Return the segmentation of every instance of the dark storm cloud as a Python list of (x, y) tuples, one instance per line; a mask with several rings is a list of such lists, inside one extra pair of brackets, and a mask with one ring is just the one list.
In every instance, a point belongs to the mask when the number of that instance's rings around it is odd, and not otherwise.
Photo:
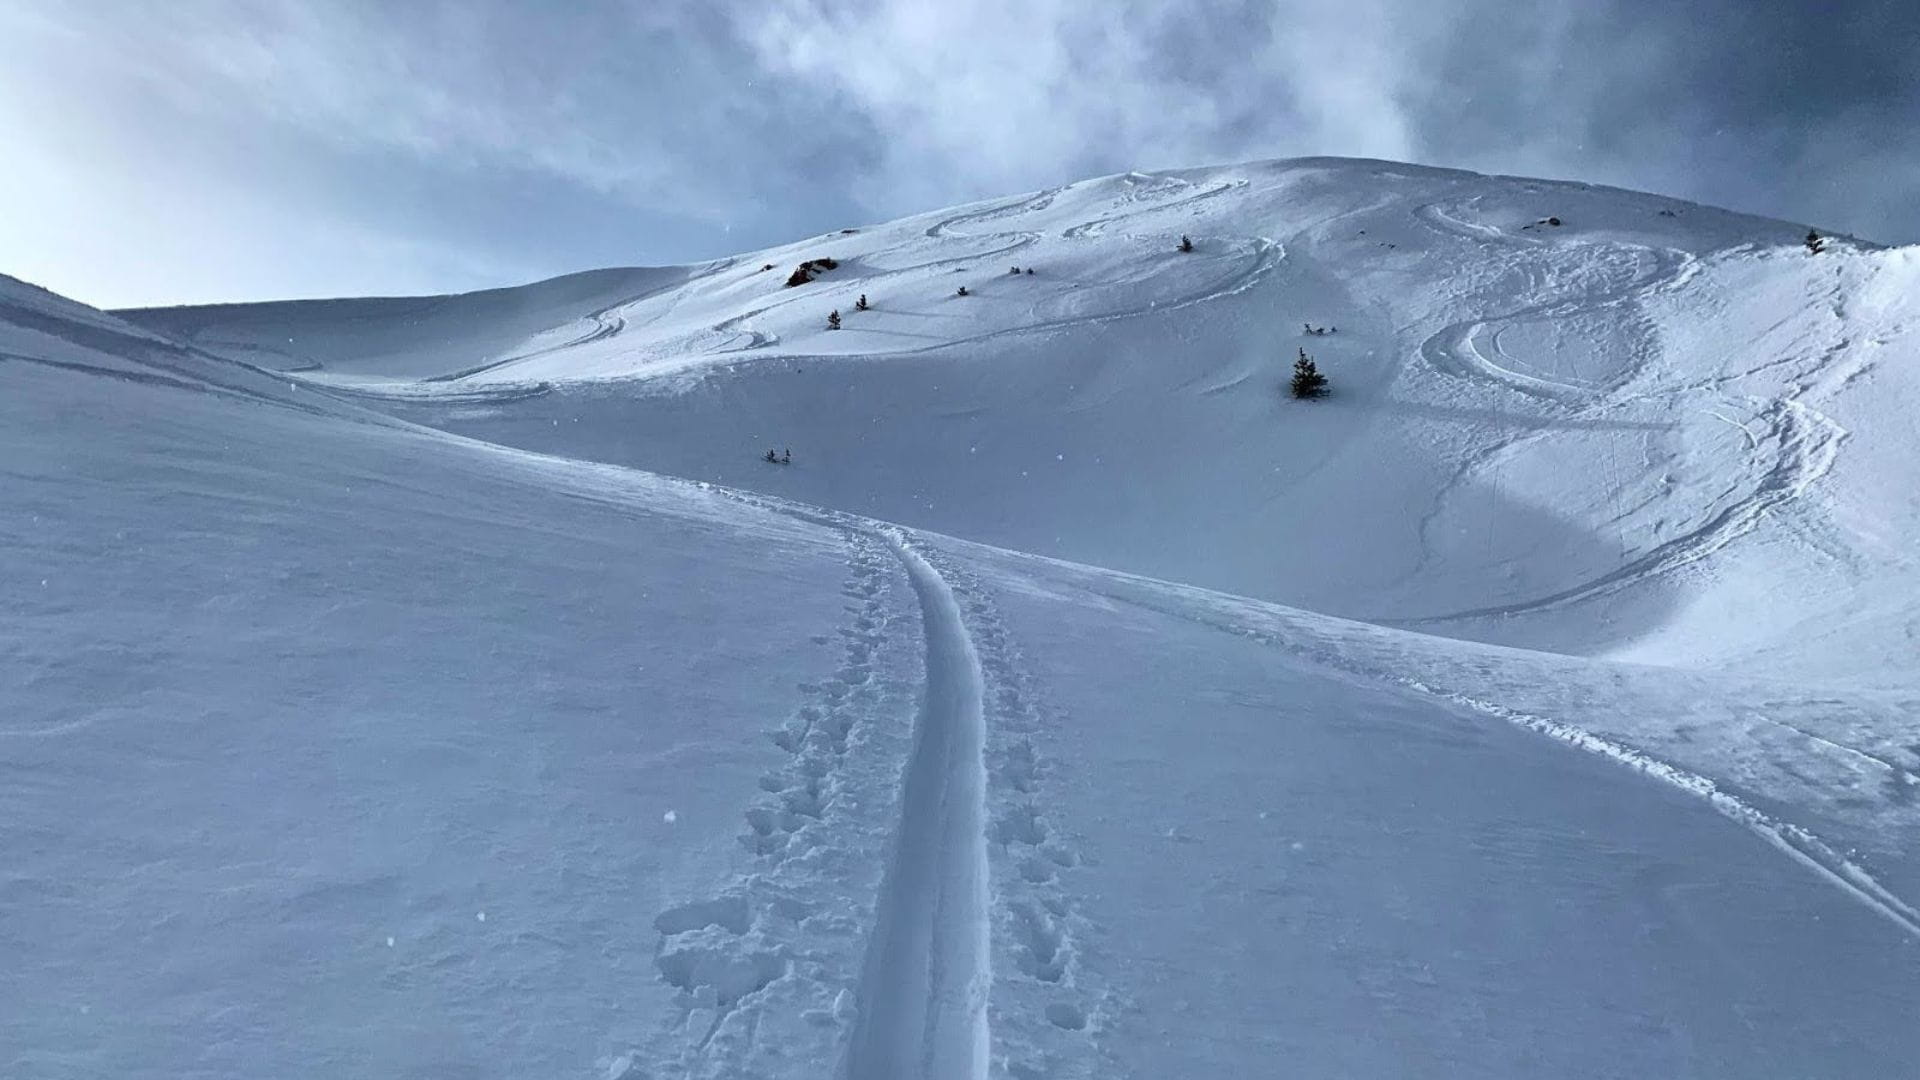
[(1910, 138), (1920, 127), (1920, 6), (1908, 3), (1794, 4), (1726, 0), (1680, 4), (1595, 2), (1537, 9), (1530, 18), (1516, 18), (1506, 5), (1483, 4), (1462, 12), (1455, 33), (1425, 71), (1438, 92), (1409, 101), (1409, 118), (1425, 158), (1500, 171), (1532, 171), (1658, 190), (1716, 204), (1853, 231), (1896, 243), (1920, 239), (1920, 157)]
[(1737, 2), (1274, 0), (972, 0), (964, 5), (911, 0), (633, 0), (627, 3), (191, 0), (165, 5), (21, 0), (0, 9), (0, 119), (12, 168), (0, 171), (0, 268), (101, 303), (467, 288), (589, 266), (706, 258), (842, 225), (1112, 171), (1322, 153), (1385, 157), (1634, 186), (1899, 242), (1920, 238), (1920, 5)]

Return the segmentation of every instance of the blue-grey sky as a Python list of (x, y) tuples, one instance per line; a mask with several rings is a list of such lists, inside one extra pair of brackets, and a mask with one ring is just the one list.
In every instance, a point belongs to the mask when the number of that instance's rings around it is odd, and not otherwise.
[(1108, 172), (1313, 154), (1355, 155), (1585, 180), (1652, 190), (1898, 243), (1920, 240), (1920, 4), (1902, 0), (578, 0), (0, 0), (0, 270), (102, 306), (329, 295), (456, 291), (586, 268), (705, 259), (851, 224)]

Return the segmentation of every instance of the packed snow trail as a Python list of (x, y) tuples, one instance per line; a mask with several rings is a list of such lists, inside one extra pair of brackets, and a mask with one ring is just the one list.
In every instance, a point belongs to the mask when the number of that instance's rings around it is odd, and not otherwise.
[(847, 1053), (846, 1080), (961, 1080), (985, 1077), (988, 1057), (987, 1003), (990, 986), (990, 905), (985, 834), (982, 687), (981, 665), (950, 587), (898, 532), (888, 535), (907, 571), (921, 606), (926, 636), (926, 679), (913, 750), (904, 779), (901, 820), (893, 860), (886, 877), (860, 991), (860, 1012)]

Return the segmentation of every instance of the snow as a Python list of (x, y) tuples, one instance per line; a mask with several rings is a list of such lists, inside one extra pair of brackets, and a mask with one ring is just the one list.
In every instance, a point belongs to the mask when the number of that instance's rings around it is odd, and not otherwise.
[[(1837, 239), (1813, 257), (1794, 226), (1618, 190), (1363, 161), (1314, 159), (1098, 178), (688, 267), (597, 271), (489, 293), (104, 313), (0, 278), (0, 770), (0, 1073), (11, 1076), (929, 1077), (1902, 1076), (1920, 1051), (1920, 799), (1914, 468), (1920, 253)], [(1333, 396), (1304, 404), (1281, 393), (1297, 348), (1331, 377)], [(793, 264), (827, 255), (840, 266), (786, 289)]]

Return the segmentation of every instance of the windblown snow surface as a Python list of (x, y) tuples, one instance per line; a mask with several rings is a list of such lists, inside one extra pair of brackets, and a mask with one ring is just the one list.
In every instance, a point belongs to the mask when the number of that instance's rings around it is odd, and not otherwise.
[[(1811, 255), (1800, 227), (1617, 190), (1360, 161), (1314, 159), (1097, 179), (690, 267), (603, 271), (473, 295), (103, 313), (0, 278), (0, 1073), (8, 1077), (837, 1078), (841, 1080), (1920, 1076), (1920, 562), (1919, 558), (1920, 252), (1838, 239)], [(1301, 347), (1330, 375), (1331, 398), (1292, 402), (1283, 383)], [(838, 266), (786, 288), (795, 265), (827, 256)]]

